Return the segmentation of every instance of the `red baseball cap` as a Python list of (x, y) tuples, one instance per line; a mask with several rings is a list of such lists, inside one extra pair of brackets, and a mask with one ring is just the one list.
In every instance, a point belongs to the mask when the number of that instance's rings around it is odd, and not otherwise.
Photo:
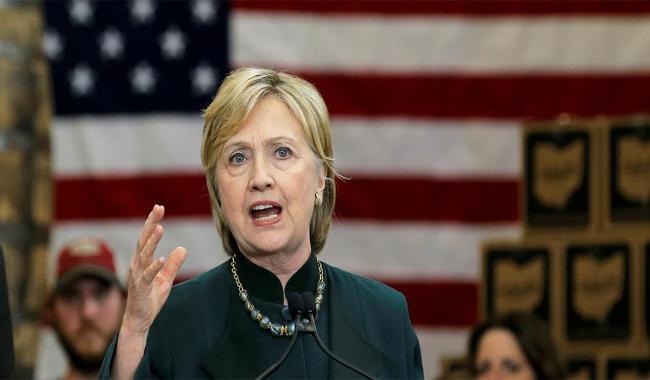
[(97, 238), (81, 238), (69, 242), (59, 251), (56, 275), (57, 282), (55, 290), (57, 292), (67, 287), (75, 280), (81, 277), (88, 276), (96, 277), (102, 279), (120, 286), (119, 281), (117, 277), (113, 251), (105, 241)]

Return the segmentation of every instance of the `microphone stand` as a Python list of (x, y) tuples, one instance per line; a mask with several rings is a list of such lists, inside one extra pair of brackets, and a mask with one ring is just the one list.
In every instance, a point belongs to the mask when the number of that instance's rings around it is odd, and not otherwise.
[(301, 315), (304, 309), (303, 298), (297, 293), (292, 293), (287, 295), (287, 299), (290, 313), (293, 318), (296, 327), (288, 347), (278, 361), (273, 364), (255, 379), (258, 380), (263, 380), (269, 376), (287, 359), (297, 340), (299, 333), (305, 331), (305, 327), (301, 320)]
[(325, 345), (318, 334), (316, 327), (315, 316), (317, 311), (313, 294), (305, 291), (302, 295), (304, 308), (309, 317), (309, 324), (311, 327), (304, 330), (314, 337), (315, 341), (321, 349), (327, 356), (344, 366), (352, 370), (358, 374), (368, 379), (375, 380), (371, 375), (340, 358), (330, 351)]
[[(371, 380), (375, 380), (371, 375), (340, 358), (331, 352), (322, 341), (316, 329), (315, 315), (316, 311), (314, 296), (310, 293), (306, 292), (301, 296), (296, 293), (291, 294), (289, 298), (290, 308), (295, 319), (296, 329), (292, 337), (289, 345), (279, 360), (257, 377), (256, 380), (261, 380), (265, 379), (269, 376), (286, 360), (294, 346), (299, 333), (307, 333), (313, 336), (317, 344), (326, 355), (330, 358), (360, 375)], [(302, 320), (301, 315), (304, 311), (310, 318)]]
[(292, 337), (289, 345), (279, 360), (275, 362), (275, 363), (256, 378), (256, 380), (262, 380), (266, 378), (271, 374), (286, 360), (290, 353), (297, 340), (299, 333), (296, 329)]

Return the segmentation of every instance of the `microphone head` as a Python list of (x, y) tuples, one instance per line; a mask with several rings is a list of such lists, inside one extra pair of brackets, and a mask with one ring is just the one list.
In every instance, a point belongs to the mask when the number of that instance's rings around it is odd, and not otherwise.
[(287, 295), (287, 299), (290, 316), (294, 319), (296, 319), (298, 314), (305, 312), (304, 308), (303, 299), (300, 294), (296, 292), (293, 292)]
[(302, 296), (303, 308), (304, 306), (303, 312), (316, 316), (317, 311), (316, 307), (315, 298), (313, 294), (309, 292), (304, 292), (303, 291)]

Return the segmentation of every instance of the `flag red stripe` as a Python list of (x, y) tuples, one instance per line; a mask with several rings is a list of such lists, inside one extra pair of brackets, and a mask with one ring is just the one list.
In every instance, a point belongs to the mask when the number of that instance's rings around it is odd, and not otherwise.
[(614, 1), (604, 0), (596, 1), (592, 0), (580, 1), (553, 0), (537, 1), (483, 1), (467, 0), (455, 1), (437, 0), (433, 1), (409, 0), (390, 1), (386, 0), (373, 1), (363, 0), (343, 1), (321, 0), (236, 0), (232, 2), (234, 10), (298, 12), (305, 12), (323, 14), (348, 14), (427, 15), (456, 15), (485, 16), (500, 15), (508, 16), (517, 15), (525, 16), (554, 15), (636, 15), (650, 12), (650, 3), (643, 1)]
[(353, 176), (351, 181), (340, 183), (338, 187), (336, 217), (343, 219), (373, 219), (381, 221), (398, 220), (409, 221), (457, 221), (477, 223), (502, 222), (510, 222), (518, 219), (518, 182), (514, 180), (499, 180), (461, 179), (455, 180), (381, 177), (382, 178), (358, 178)]
[[(385, 221), (450, 221), (472, 223), (512, 222), (518, 219), (518, 182), (514, 179), (485, 180), (475, 179), (460, 179), (456, 180), (405, 178), (364, 178), (355, 176), (352, 180), (339, 184), (336, 217), (343, 220), (370, 219)], [(201, 174), (189, 175), (175, 175), (171, 174), (132, 177), (82, 178), (56, 179), (56, 220), (62, 220), (133, 218), (140, 218), (146, 215), (154, 203), (166, 205), (166, 215), (174, 217), (206, 217), (210, 215), (210, 207), (204, 178)]]
[(612, 74), (593, 75), (579, 74), (511, 75), (440, 74), (430, 75), (343, 73), (335, 74), (305, 73), (300, 74), (317, 86), (333, 115), (394, 116), (446, 118), (554, 118), (561, 112), (584, 116), (603, 115), (621, 115), (650, 110), (650, 101), (646, 94), (650, 84), (650, 73), (618, 75)]
[(468, 282), (434, 281), (430, 280), (424, 281), (401, 281), (389, 280), (383, 282), (404, 294), (407, 299), (412, 322), (416, 325), (460, 327), (470, 327), (478, 321), (478, 284)]
[[(473, 282), (425, 280), (418, 281), (410, 280), (380, 280), (384, 283), (403, 293), (407, 299), (411, 320), (414, 325), (432, 327), (471, 327), (478, 321), (478, 285)], [(179, 283), (187, 280), (195, 276), (186, 274), (177, 278), (175, 282)]]

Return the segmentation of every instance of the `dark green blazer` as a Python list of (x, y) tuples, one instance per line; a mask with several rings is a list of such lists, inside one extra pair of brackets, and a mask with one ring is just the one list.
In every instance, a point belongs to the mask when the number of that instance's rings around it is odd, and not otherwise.
[[(246, 334), (234, 334), (228, 330), (229, 309), (242, 307), (236, 296), (228, 261), (207, 272), (174, 287), (167, 302), (157, 317), (149, 332), (145, 354), (136, 372), (135, 378), (255, 378), (268, 367), (268, 363), (260, 363), (250, 352), (255, 343), (246, 341)], [(376, 281), (361, 277), (323, 263), (327, 277), (330, 327), (329, 334), (330, 350), (348, 362), (364, 370), (376, 378), (424, 378), (419, 344), (411, 324), (404, 295)], [(329, 378), (359, 378), (356, 373), (330, 361)], [(107, 352), (99, 377), (108, 380), (116, 343), (115, 339)]]

